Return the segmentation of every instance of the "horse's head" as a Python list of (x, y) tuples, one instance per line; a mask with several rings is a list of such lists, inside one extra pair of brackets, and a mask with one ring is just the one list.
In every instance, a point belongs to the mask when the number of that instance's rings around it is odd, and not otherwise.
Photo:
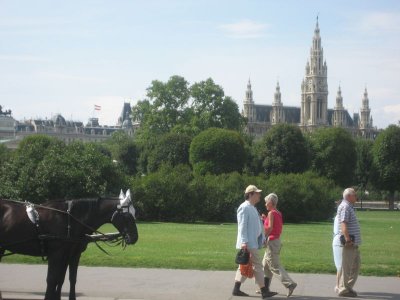
[(138, 233), (136, 224), (135, 219), (135, 209), (132, 202), (131, 197), (130, 190), (127, 191), (126, 196), (121, 190), (120, 197), (119, 195), (120, 202), (116, 210), (112, 216), (111, 221), (112, 223), (118, 230), (121, 233), (127, 244), (133, 244), (137, 242), (138, 238)]

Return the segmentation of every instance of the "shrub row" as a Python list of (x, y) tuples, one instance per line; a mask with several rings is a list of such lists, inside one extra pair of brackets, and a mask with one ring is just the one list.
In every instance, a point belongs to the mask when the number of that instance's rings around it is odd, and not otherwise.
[[(254, 176), (242, 175), (236, 172), (218, 175), (194, 175), (188, 166), (180, 165), (176, 167), (164, 166), (157, 171), (146, 176), (135, 177), (132, 181), (131, 186), (134, 202), (138, 212), (138, 219), (147, 221), (202, 222), (236, 222), (236, 209), (244, 200), (244, 189), (249, 184), (255, 184), (263, 190), (262, 199), (270, 192), (276, 192), (279, 198), (278, 206), (284, 215), (285, 222), (325, 221), (333, 215), (335, 200), (340, 199), (340, 190), (329, 180), (310, 172), (299, 174), (283, 174), (271, 176), (267, 179), (261, 176)], [(266, 212), (263, 199), (257, 206), (260, 213)]]

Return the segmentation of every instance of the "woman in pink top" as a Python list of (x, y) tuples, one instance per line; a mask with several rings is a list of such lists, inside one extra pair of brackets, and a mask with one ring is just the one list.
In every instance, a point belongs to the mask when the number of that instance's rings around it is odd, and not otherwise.
[(268, 216), (265, 218), (264, 223), (265, 236), (267, 237), (266, 248), (265, 254), (263, 260), (265, 286), (269, 287), (273, 275), (276, 275), (284, 286), (288, 289), (287, 296), (291, 296), (297, 285), (290, 277), (286, 271), (280, 263), (280, 255), (281, 245), (280, 236), (282, 232), (283, 223), (282, 218), (282, 214), (277, 209), (278, 198), (276, 194), (272, 193), (265, 197), (266, 207), (268, 211)]

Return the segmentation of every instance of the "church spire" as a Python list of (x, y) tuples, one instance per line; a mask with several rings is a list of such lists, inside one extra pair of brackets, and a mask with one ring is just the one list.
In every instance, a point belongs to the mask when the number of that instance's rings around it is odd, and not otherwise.
[(333, 126), (338, 127), (347, 127), (347, 122), (345, 110), (343, 106), (343, 99), (342, 95), (341, 86), (339, 85), (336, 98), (336, 104), (334, 108), (333, 116), (332, 120), (333, 122)]
[(314, 37), (319, 37), (320, 30), (319, 27), (318, 16), (317, 14), (316, 22), (316, 26), (314, 32)]
[(361, 129), (365, 129), (371, 127), (372, 127), (370, 116), (369, 100), (368, 95), (367, 89), (365, 86), (365, 88), (362, 100), (362, 106), (360, 110), (361, 117), (360, 120), (360, 127)]
[(280, 90), (279, 81), (277, 81), (276, 91), (275, 92), (274, 97), (274, 101), (273, 103), (277, 105), (281, 105), (282, 104), (281, 101), (281, 94)]
[(250, 78), (249, 79), (247, 84), (247, 88), (245, 96), (245, 102), (252, 103), (253, 103), (253, 95), (251, 83)]
[(318, 15), (317, 18), (312, 41), (312, 45), (310, 51), (310, 57), (306, 64), (305, 75), (302, 85), (302, 102), (300, 122), (305, 127), (309, 127), (311, 131), (316, 126), (328, 124), (328, 112), (327, 103), (328, 99), (327, 66), (326, 62), (324, 61), (323, 50), (321, 43), (321, 40)]
[(335, 109), (342, 109), (343, 107), (343, 100), (342, 93), (340, 85), (339, 85), (336, 98), (336, 104)]
[(274, 94), (274, 99), (272, 105), (272, 109), (270, 117), (272, 126), (273, 125), (285, 122), (285, 119), (283, 105), (281, 101), (281, 95), (279, 81), (277, 81), (276, 90)]
[(369, 109), (369, 102), (367, 89), (365, 86), (365, 88), (362, 101), (362, 108), (365, 109)]

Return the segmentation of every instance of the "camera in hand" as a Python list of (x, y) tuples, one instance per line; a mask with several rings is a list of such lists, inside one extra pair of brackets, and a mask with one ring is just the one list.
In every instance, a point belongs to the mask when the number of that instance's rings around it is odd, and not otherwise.
[[(346, 244), (346, 240), (344, 235), (341, 235), (340, 238), (341, 245), (345, 245)], [(349, 235), (350, 239), (354, 244), (355, 241), (355, 236), (353, 235)]]
[(250, 258), (250, 254), (247, 250), (243, 249), (240, 249), (237, 254), (235, 260), (236, 263), (239, 264), (244, 265), (248, 264)]

